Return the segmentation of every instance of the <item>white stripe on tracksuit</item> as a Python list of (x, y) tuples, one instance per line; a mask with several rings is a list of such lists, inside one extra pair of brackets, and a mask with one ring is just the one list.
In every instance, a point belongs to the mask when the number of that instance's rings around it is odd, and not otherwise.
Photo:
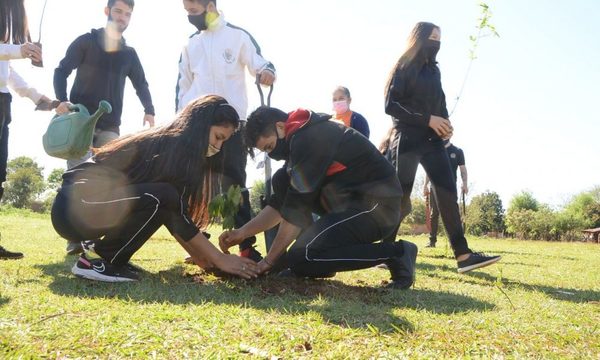
[[(157, 202), (155, 210), (145, 223), (142, 226), (129, 240), (114, 256), (110, 261), (111, 264), (115, 259), (134, 239), (145, 227), (154, 217), (158, 211), (160, 204), (159, 199), (153, 195), (149, 193), (145, 193), (143, 194), (152, 197)], [(130, 197), (128, 198), (117, 199), (113, 200), (100, 202), (89, 202), (83, 199), (81, 201), (86, 204), (94, 205), (98, 205), (107, 204), (124, 201), (133, 200), (138, 200), (142, 197)]]
[(312, 239), (306, 246), (305, 253), (305, 257), (307, 261), (325, 262), (342, 261), (371, 261), (386, 260), (390, 257), (371, 259), (326, 259), (310, 258), (308, 252), (309, 254), (309, 248), (312, 243), (319, 237), (327, 231), (334, 227), (350, 220), (359, 216), (373, 212), (380, 204), (376, 204), (372, 209), (355, 214), (345, 219), (339, 221), (329, 226), (323, 230)]

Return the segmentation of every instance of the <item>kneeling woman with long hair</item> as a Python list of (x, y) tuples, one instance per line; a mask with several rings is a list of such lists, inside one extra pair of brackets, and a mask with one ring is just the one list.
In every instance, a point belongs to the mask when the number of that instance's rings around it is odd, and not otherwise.
[(71, 269), (75, 275), (89, 279), (112, 282), (133, 281), (138, 279), (137, 269), (129, 264), (129, 260), (163, 224), (196, 262), (204, 267), (216, 267), (224, 271), (248, 279), (256, 276), (257, 270), (254, 261), (222, 253), (211, 244), (197, 227), (207, 222), (206, 206), (209, 200), (211, 171), (222, 169), (223, 157), (219, 152), (222, 145), (236, 130), (239, 124), (239, 116), (226, 100), (218, 96), (207, 96), (191, 102), (170, 125), (151, 129), (118, 139), (97, 150), (92, 159), (67, 171), (63, 177), (63, 183), (52, 208), (52, 221), (56, 231), (70, 241), (82, 241), (85, 252)]

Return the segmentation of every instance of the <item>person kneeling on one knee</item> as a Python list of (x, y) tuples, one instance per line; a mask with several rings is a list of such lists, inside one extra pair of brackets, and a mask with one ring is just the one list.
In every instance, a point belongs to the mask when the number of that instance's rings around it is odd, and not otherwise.
[[(414, 268), (417, 251), (415, 244), (395, 240), (400, 214), (401, 187), (394, 169), (369, 140), (353, 129), (329, 120), (331, 116), (300, 109), (288, 114), (276, 108), (261, 107), (249, 115), (245, 130), (246, 145), (268, 153), (270, 159), (286, 161), (284, 167), (277, 171), (272, 178), (273, 194), (265, 208), (250, 222), (238, 229), (223, 233), (219, 239), (221, 250), (226, 251), (247, 237), (279, 225), (279, 229), (272, 245), (264, 259), (258, 263), (260, 273), (267, 273), (284, 254), (287, 265), (295, 275), (305, 277), (329, 277), (340, 271), (348, 271), (368, 268), (384, 263), (388, 264), (392, 275), (391, 287), (408, 288), (414, 283)], [(312, 213), (318, 214), (320, 219), (313, 221)]]

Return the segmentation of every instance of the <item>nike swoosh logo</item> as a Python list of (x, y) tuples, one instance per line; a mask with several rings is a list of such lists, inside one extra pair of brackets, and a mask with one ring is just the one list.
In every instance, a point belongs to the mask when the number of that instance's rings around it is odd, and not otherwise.
[(105, 266), (103, 262), (101, 265), (102, 266), (92, 265), (92, 266), (95, 271), (102, 273), (105, 271)]

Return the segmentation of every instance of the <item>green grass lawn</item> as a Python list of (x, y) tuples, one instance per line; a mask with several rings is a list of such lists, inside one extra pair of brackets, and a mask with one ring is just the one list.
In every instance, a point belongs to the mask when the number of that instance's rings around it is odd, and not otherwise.
[[(390, 277), (386, 270), (374, 269), (340, 274), (329, 280), (278, 279), (273, 277), (252, 281), (219, 278), (183, 263), (184, 252), (163, 228), (133, 257), (133, 262), (148, 271), (141, 282), (126, 284), (106, 284), (78, 279), (69, 272), (76, 258), (64, 256), (65, 243), (53, 230), (48, 216), (4, 210), (0, 215), (1, 244), (12, 250), (25, 252), (26, 258), (16, 261), (0, 261), (0, 358), (319, 358), (452, 358), (461, 357), (492, 358), (600, 358), (600, 244), (556, 243), (470, 238), (472, 249), (503, 255), (500, 264), (459, 276), (445, 240), (440, 238), (437, 249), (425, 249), (426, 236), (410, 238), (421, 247), (417, 263), (417, 282), (413, 289), (406, 291), (381, 289)], [(214, 228), (213, 239), (220, 232)]]

